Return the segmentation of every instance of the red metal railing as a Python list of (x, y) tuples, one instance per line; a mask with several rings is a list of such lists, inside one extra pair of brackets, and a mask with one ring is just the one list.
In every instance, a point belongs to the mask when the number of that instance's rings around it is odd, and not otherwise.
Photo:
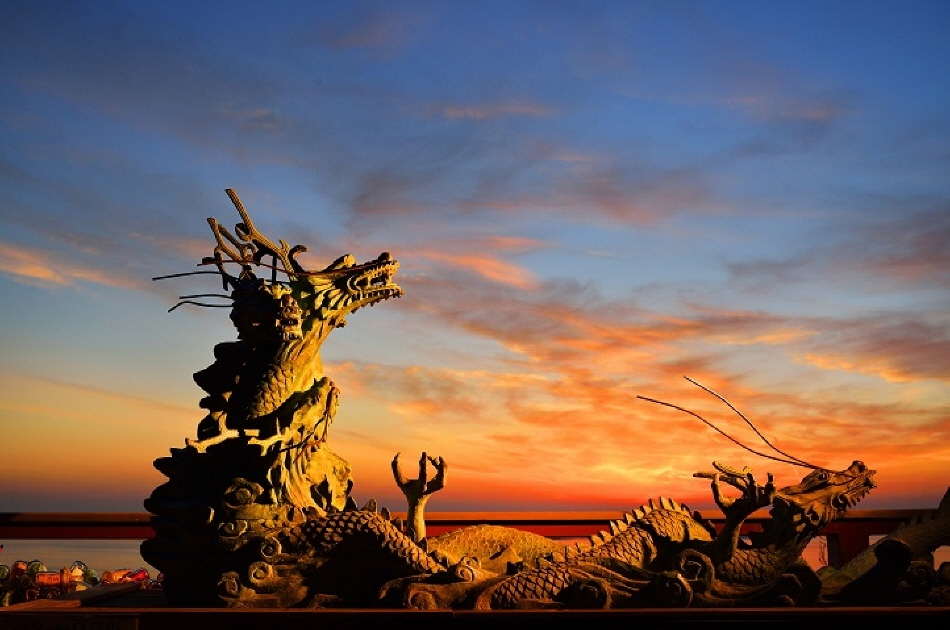
[[(150, 523), (151, 515), (143, 512), (127, 513), (0, 513), (0, 543), (5, 539), (66, 539), (143, 540), (154, 536)], [(608, 529), (608, 522), (620, 516), (614, 512), (431, 512), (426, 515), (427, 533), (431, 536), (474, 524), (493, 524), (516, 528), (555, 538), (585, 537)], [(917, 517), (930, 516), (934, 510), (920, 509), (854, 510), (826, 526), (822, 532), (828, 542), (828, 564), (833, 567), (840, 567), (868, 547), (870, 537), (889, 534), (902, 523)], [(763, 510), (747, 520), (742, 533), (757, 529), (768, 516)], [(701, 514), (718, 526), (723, 522), (721, 512), (705, 512)], [(406, 516), (395, 512), (394, 516)]]

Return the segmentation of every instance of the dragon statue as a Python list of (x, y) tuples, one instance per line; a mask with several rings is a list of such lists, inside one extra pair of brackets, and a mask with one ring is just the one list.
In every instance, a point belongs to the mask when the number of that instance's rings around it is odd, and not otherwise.
[[(399, 264), (387, 253), (360, 265), (348, 254), (321, 270), (306, 270), (295, 258), (307, 248), (269, 241), (257, 230), (235, 192), (227, 191), (242, 220), (232, 232), (209, 218), (217, 246), (201, 265), (213, 265), (221, 278), (227, 294), (182, 295), (180, 304), (211, 306), (194, 300), (212, 297), (227, 299), (238, 340), (216, 344), (213, 364), (193, 376), (206, 395), (199, 404), (207, 413), (197, 426), (196, 437), (153, 463), (167, 479), (144, 501), (156, 536), (141, 543), (142, 558), (163, 573), (163, 589), (170, 605), (249, 607), (389, 607), (423, 609), (458, 609), (797, 606), (867, 602), (883, 590), (894, 592), (906, 586), (909, 567), (950, 538), (950, 498), (932, 523), (912, 524), (839, 571), (814, 572), (801, 558), (802, 549), (831, 521), (853, 506), (874, 487), (874, 472), (858, 460), (838, 473), (788, 456), (780, 460), (811, 469), (798, 484), (777, 488), (771, 475), (761, 486), (749, 471), (713, 462), (715, 470), (694, 475), (711, 480), (712, 497), (725, 516), (721, 528), (670, 498), (658, 498), (609, 523), (609, 530), (572, 545), (521, 530), (489, 525), (472, 526), (428, 538), (423, 511), (430, 496), (445, 487), (448, 466), (442, 458), (422, 454), (415, 479), (404, 475), (398, 453), (392, 462), (392, 475), (409, 502), (405, 520), (370, 501), (359, 509), (351, 494), (353, 483), (349, 464), (327, 446), (329, 430), (339, 403), (339, 390), (324, 373), (319, 351), (324, 340), (356, 310), (404, 294), (394, 280)], [(760, 530), (742, 534), (747, 518), (768, 506), (771, 515)], [(927, 575), (930, 594), (945, 582)], [(225, 265), (236, 265), (241, 270), (232, 276)], [(270, 270), (270, 279), (258, 277), (260, 269)], [(727, 497), (726, 486), (739, 492)]]
[[(736, 606), (815, 605), (821, 592), (821, 578), (801, 560), (801, 552), (822, 527), (857, 502), (874, 487), (873, 471), (857, 460), (844, 471), (814, 470), (797, 485), (776, 489), (770, 475), (767, 484), (759, 486), (748, 469), (738, 470), (715, 462), (716, 472), (695, 474), (712, 479), (713, 498), (726, 517), (720, 532), (697, 512), (665, 497), (636, 509), (609, 524), (611, 530), (590, 538), (590, 542), (534, 559), (533, 567), (521, 566), (513, 575), (487, 576), (468, 587), (445, 587), (440, 576), (388, 585), (403, 590), (404, 603), (429, 608), (471, 606), (477, 609), (500, 609), (534, 607), (633, 607), (684, 606), (713, 607)], [(752, 513), (771, 505), (771, 519), (766, 521), (761, 532), (752, 532), (747, 542), (740, 537), (740, 527)], [(738, 498), (729, 498), (723, 492), (723, 483), (741, 490)], [(468, 559), (469, 563), (479, 568), (482, 558)]]
[[(399, 264), (387, 253), (360, 265), (348, 254), (318, 272), (304, 269), (295, 258), (307, 248), (272, 242), (257, 230), (235, 191), (226, 190), (242, 219), (232, 234), (213, 218), (208, 218), (216, 243), (212, 256), (203, 259), (202, 265), (215, 265), (228, 294), (183, 295), (180, 304), (200, 304), (195, 298), (228, 298), (239, 340), (214, 346), (215, 363), (194, 375), (195, 382), (208, 394), (199, 403), (208, 413), (197, 425), (197, 439), (186, 439), (185, 449), (171, 449), (171, 456), (156, 460), (154, 466), (169, 479), (144, 502), (157, 535), (141, 544), (143, 558), (164, 573), (169, 598), (184, 603), (206, 603), (223, 574), (244, 562), (238, 549), (247, 534), (303, 521), (311, 515), (356, 508), (349, 494), (353, 483), (349, 464), (326, 445), (327, 432), (338, 407), (339, 390), (324, 373), (319, 350), (332, 330), (345, 326), (348, 314), (404, 293), (393, 280)], [(260, 268), (271, 269), (270, 281), (254, 274)], [(233, 276), (224, 267), (232, 263), (241, 270)], [(287, 278), (278, 282), (278, 272)]]

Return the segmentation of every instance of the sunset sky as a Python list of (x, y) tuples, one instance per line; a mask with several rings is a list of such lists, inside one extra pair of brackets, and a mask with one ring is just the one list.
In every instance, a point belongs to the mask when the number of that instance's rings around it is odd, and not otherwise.
[(300, 262), (319, 269), (346, 252), (363, 262), (392, 251), (406, 296), (358, 312), (323, 346), (327, 373), (343, 391), (329, 444), (354, 467), (354, 499), (405, 509), (388, 464), (398, 451), (409, 465), (424, 451), (447, 459), (448, 487), (429, 502), (429, 510), (622, 510), (663, 494), (704, 509), (713, 506), (707, 481), (691, 477), (717, 460), (791, 485), (808, 471), (747, 453), (692, 416), (639, 399), (641, 395), (692, 409), (756, 451), (768, 449), (729, 407), (684, 378), (689, 377), (729, 399), (777, 448), (820, 466), (841, 470), (858, 458), (877, 470), (878, 487), (859, 507), (934, 507), (950, 484), (950, 3), (937, 1), (617, 2), (61, 2), (0, 0), (0, 511), (142, 511), (142, 500), (165, 479), (151, 464), (195, 434), (202, 394), (191, 375), (213, 362), (213, 344), (236, 338), (225, 309), (172, 308), (180, 295), (218, 291), (221, 284), (210, 275), (151, 281), (156, 276), (192, 271), (214, 247), (208, 216), (231, 228), (239, 219), (224, 190), (234, 188), (265, 236), (309, 247)]

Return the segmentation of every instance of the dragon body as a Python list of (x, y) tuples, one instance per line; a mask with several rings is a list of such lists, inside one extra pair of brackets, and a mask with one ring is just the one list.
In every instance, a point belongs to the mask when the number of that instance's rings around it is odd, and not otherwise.
[(456, 565), (466, 558), (476, 558), (480, 568), (486, 571), (503, 574), (510, 570), (526, 566), (536, 566), (540, 559), (549, 557), (563, 550), (564, 545), (546, 537), (514, 528), (484, 524), (457, 529), (426, 540), (426, 550), (444, 566)]
[[(856, 503), (873, 487), (873, 472), (859, 461), (840, 472), (820, 470), (811, 472), (798, 484), (776, 490), (771, 481), (760, 487), (748, 472), (717, 465), (720, 472), (713, 475), (713, 495), (726, 517), (721, 532), (699, 514), (667, 497), (647, 504), (610, 523), (610, 530), (593, 537), (589, 546), (579, 545), (551, 554), (536, 566), (485, 584), (474, 599), (474, 607), (485, 609), (560, 606), (626, 607), (631, 606), (718, 606), (784, 604), (808, 605), (816, 602), (821, 587), (817, 576), (800, 561), (802, 550), (824, 525)], [(748, 515), (770, 504), (772, 518), (744, 542), (738, 533)], [(429, 599), (409, 596), (408, 600), (432, 601), (440, 606), (450, 603), (437, 586), (415, 584), (408, 590), (424, 592)], [(722, 481), (743, 491), (736, 500), (725, 497), (721, 488)], [(466, 592), (461, 601), (473, 601), (473, 595)]]
[[(610, 532), (605, 531), (571, 547), (539, 535), (510, 528), (487, 525), (467, 527), (430, 538), (414, 539), (413, 529), (372, 507), (306, 514), (302, 521), (280, 527), (256, 527), (237, 533), (230, 544), (250, 561), (246, 573), (231, 571), (218, 585), (217, 595), (231, 606), (258, 606), (268, 600), (284, 606), (394, 606), (422, 608), (627, 607), (662, 606), (809, 605), (816, 603), (820, 587), (818, 577), (800, 561), (801, 550), (826, 523), (854, 504), (873, 487), (872, 472), (861, 461), (840, 472), (812, 471), (798, 484), (777, 490), (771, 482), (759, 487), (749, 473), (720, 465), (712, 483), (714, 497), (723, 509), (727, 520), (720, 532), (704, 517), (668, 497), (652, 501), (609, 523)], [(746, 517), (770, 504), (773, 518), (745, 542), (737, 534)], [(246, 518), (259, 508), (260, 487), (244, 487), (241, 507), (232, 502), (232, 508)], [(742, 490), (738, 499), (727, 498), (720, 487), (724, 483)], [(400, 485), (404, 490), (424, 488), (403, 478)], [(422, 494), (409, 490), (406, 494), (411, 506)], [(437, 475), (444, 477), (444, 462), (437, 460)], [(425, 478), (426, 466), (421, 465), (420, 479)]]

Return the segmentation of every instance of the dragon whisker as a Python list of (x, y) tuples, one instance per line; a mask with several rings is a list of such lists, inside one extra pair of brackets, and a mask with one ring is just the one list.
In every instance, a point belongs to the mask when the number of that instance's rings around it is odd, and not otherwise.
[(767, 459), (802, 467), (815, 469), (819, 468), (795, 459), (785, 459), (757, 451), (747, 446), (723, 431), (697, 413), (676, 405), (639, 395), (636, 398), (675, 409), (696, 417), (705, 424), (740, 447), (754, 454)]
[(219, 275), (219, 271), (212, 271), (202, 270), (200, 271), (185, 272), (154, 277), (151, 279), (154, 281), (167, 279), (181, 277), (196, 275)]
[(230, 308), (233, 306), (229, 304), (208, 304), (197, 302), (190, 300), (183, 300), (178, 303), (169, 309), (168, 308), (168, 312), (172, 312), (179, 307), (185, 305), (191, 305), (208, 308)]
[(198, 298), (207, 297), (215, 297), (233, 300), (235, 299), (232, 296), (224, 294), (206, 293), (208, 294), (201, 294), (185, 295), (179, 296), (180, 301), (181, 300)]
[(787, 453), (781, 450), (772, 444), (755, 426), (748, 418), (735, 407), (724, 397), (716, 392), (687, 376), (683, 376), (686, 380), (714, 396), (723, 402), (741, 418), (745, 421), (747, 425), (751, 428), (762, 441), (774, 451), (790, 459), (800, 463), (802, 466), (816, 469), (820, 468)]

